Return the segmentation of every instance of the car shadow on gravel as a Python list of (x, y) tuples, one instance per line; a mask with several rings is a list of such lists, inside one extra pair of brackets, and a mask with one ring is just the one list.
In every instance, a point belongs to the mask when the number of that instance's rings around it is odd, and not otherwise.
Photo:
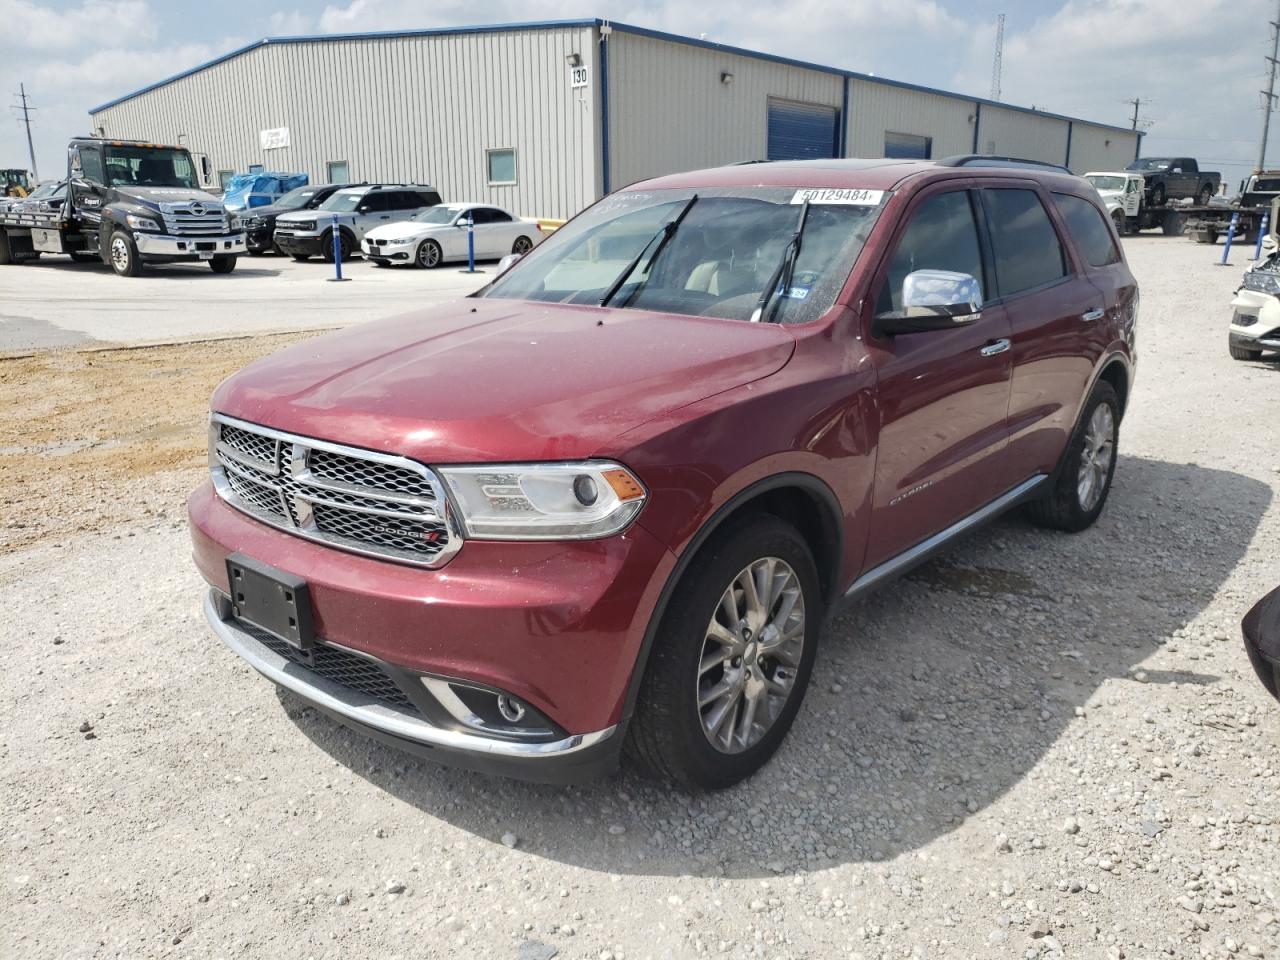
[[(445, 768), (370, 742), (281, 692), (282, 704), (303, 733), (330, 756), (419, 813), (498, 843), (510, 832), (523, 853), (609, 873), (751, 877), (858, 861), (881, 861), (914, 850), (976, 816), (1031, 772), (1083, 707), (1093, 723), (1106, 723), (1112, 696), (1095, 697), (1103, 683), (1214, 684), (1211, 672), (1138, 670), (1138, 664), (1206, 607), (1241, 558), (1272, 495), (1267, 485), (1229, 471), (1122, 456), (1108, 508), (1094, 529), (1078, 535), (1050, 534), (1013, 514), (878, 593), (837, 613), (825, 632), (807, 702), (780, 753), (757, 777), (728, 791), (700, 795), (624, 773), (599, 783), (569, 788), (527, 784)], [(993, 817), (988, 829), (993, 838), (1002, 828)]]

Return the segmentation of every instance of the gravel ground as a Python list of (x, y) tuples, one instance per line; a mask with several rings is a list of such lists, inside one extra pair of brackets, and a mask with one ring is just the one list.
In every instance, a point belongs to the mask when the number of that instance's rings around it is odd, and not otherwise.
[[(1098, 526), (1079, 536), (1047, 534), (1012, 516), (833, 620), (823, 639), (813, 688), (787, 743), (762, 775), (722, 794), (691, 795), (627, 775), (571, 790), (521, 784), (440, 768), (364, 741), (275, 690), (213, 641), (202, 622), (177, 490), (197, 482), (201, 422), (191, 425), (178, 455), (103, 476), (85, 488), (113, 505), (87, 528), (60, 518), (31, 464), (2, 474), (9, 516), (40, 531), (14, 538), (0, 560), (8, 613), (0, 624), (0, 812), (4, 823), (0, 955), (18, 958), (124, 957), (634, 958), (735, 957), (1280, 957), (1280, 707), (1265, 697), (1240, 648), (1238, 618), (1280, 575), (1280, 365), (1234, 363), (1226, 355), (1226, 305), (1241, 267), (1216, 269), (1212, 250), (1182, 241), (1140, 237), (1125, 245), (1143, 290), (1139, 369), (1111, 500)], [(214, 370), (183, 354), (138, 375), (208, 391)], [(4, 455), (38, 463), (50, 478), (82, 454), (44, 439)], [(0, 400), (13, 405), (22, 383), (0, 378)], [(52, 379), (49, 393), (83, 389), (84, 378)], [(164, 419), (200, 408), (202, 393)]]

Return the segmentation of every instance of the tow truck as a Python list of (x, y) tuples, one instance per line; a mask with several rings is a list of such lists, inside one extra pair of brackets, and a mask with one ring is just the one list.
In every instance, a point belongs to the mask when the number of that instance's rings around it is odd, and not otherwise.
[(137, 141), (81, 137), (69, 142), (66, 180), (68, 186), (61, 206), (14, 204), (0, 210), (0, 265), (20, 263), (47, 253), (60, 253), (82, 262), (100, 260), (122, 276), (139, 276), (146, 265), (181, 262), (207, 262), (214, 273), (230, 273), (245, 250), (245, 235), (220, 199), (200, 188), (201, 180), (208, 181), (208, 169), (199, 172), (190, 152), (184, 147)]
[(1084, 177), (1095, 186), (1104, 201), (1120, 236), (1158, 227), (1166, 236), (1186, 235), (1198, 243), (1212, 244), (1229, 231), (1233, 215), (1237, 218), (1233, 240), (1251, 242), (1256, 238), (1263, 216), (1269, 212), (1272, 200), (1280, 195), (1280, 173), (1273, 171), (1256, 172), (1242, 182), (1235, 202), (1212, 202), (1205, 204), (1175, 200), (1154, 203), (1150, 201), (1142, 173), (1133, 171), (1087, 172)]

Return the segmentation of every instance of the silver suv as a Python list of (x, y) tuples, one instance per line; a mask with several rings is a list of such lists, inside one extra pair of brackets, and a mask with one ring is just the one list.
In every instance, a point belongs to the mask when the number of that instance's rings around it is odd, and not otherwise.
[(332, 263), (333, 257), (333, 229), (335, 217), (338, 225), (341, 255), (344, 260), (360, 248), (361, 241), (368, 230), (387, 223), (407, 220), (423, 209), (441, 203), (441, 196), (432, 186), (417, 184), (375, 184), (352, 187), (337, 191), (316, 209), (286, 213), (277, 218), (273, 238), (277, 247), (297, 260), (306, 260), (317, 255)]

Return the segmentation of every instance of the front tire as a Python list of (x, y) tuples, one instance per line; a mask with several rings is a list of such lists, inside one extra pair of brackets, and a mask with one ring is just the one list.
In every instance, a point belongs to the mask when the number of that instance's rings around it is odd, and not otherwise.
[(440, 265), (443, 259), (441, 247), (434, 241), (429, 239), (423, 241), (418, 247), (415, 258), (417, 265), (423, 268), (432, 269)]
[(722, 789), (749, 777), (768, 761), (785, 737), (801, 705), (813, 666), (823, 615), (817, 568), (807, 543), (795, 528), (776, 517), (761, 514), (714, 535), (683, 574), (661, 623), (625, 742), (628, 756), (649, 775), (698, 788)]
[(108, 249), (108, 261), (117, 275), (131, 277), (136, 277), (141, 275), (143, 268), (134, 240), (124, 231), (117, 229), (111, 233)]
[(1070, 440), (1051, 491), (1046, 496), (1029, 504), (1030, 515), (1038, 525), (1069, 532), (1079, 532), (1091, 526), (1102, 512), (1109, 494), (1116, 463), (1120, 412), (1117, 394), (1110, 383), (1101, 380), (1094, 388), (1078, 425)]
[(1214, 195), (1214, 188), (1209, 184), (1205, 184), (1202, 188), (1197, 198), (1199, 205), (1204, 206), (1208, 205)]
[[(322, 236), (321, 247), (321, 255), (325, 262), (334, 263), (333, 242), (332, 230)], [(347, 262), (351, 255), (351, 241), (345, 232), (339, 231), (339, 255), (343, 263)]]
[(235, 269), (237, 261), (237, 257), (233, 256), (215, 256), (209, 261), (209, 265), (212, 271), (217, 274), (229, 274)]
[(1166, 189), (1164, 185), (1158, 183), (1152, 187), (1151, 194), (1151, 199), (1152, 205), (1158, 207), (1164, 205), (1166, 198)]
[(1233, 359), (1241, 361), (1257, 361), (1261, 359), (1263, 351), (1240, 346), (1235, 343), (1229, 341), (1229, 354)]

